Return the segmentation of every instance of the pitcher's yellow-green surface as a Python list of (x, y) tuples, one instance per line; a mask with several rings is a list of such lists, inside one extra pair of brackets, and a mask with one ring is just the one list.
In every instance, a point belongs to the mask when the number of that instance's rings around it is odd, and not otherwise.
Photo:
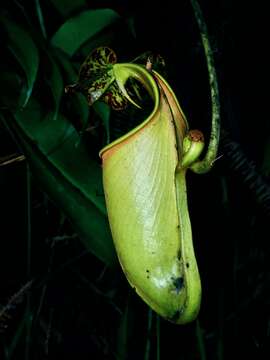
[(162, 77), (156, 73), (150, 74), (136, 64), (134, 71), (139, 67), (144, 84), (154, 99), (154, 109), (150, 116), (140, 125), (132, 131), (106, 147), (101, 152), (103, 167), (103, 181), (107, 208), (111, 230), (120, 263), (130, 284), (146, 303), (160, 315), (176, 323), (185, 323), (193, 320), (199, 311), (201, 295), (201, 283), (193, 248), (191, 229), (187, 205), (186, 187), (185, 180), (186, 168), (181, 168), (183, 140), (187, 133), (187, 123), (182, 111), (171, 89)]

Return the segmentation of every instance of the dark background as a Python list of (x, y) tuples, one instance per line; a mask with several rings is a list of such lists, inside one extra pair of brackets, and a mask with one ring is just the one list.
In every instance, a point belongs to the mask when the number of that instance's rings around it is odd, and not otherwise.
[[(147, 359), (147, 346), (151, 346), (149, 359), (157, 358), (159, 338), (160, 337), (160, 359), (268, 359), (270, 355), (270, 303), (269, 216), (270, 212), (269, 191), (270, 158), (268, 105), (269, 101), (267, 53), (269, 46), (266, 2), (250, 2), (226, 0), (212, 1), (200, 1), (209, 32), (209, 36), (214, 52), (220, 92), (222, 133), (219, 151), (220, 158), (210, 173), (205, 175), (187, 174), (190, 213), (196, 253), (202, 281), (203, 293), (201, 309), (198, 322), (182, 326), (173, 325), (150, 314), (147, 307), (130, 289), (119, 267), (110, 269), (85, 249), (76, 236), (71, 225), (58, 208), (43, 192), (35, 178), (31, 178), (31, 223), (32, 239), (30, 249), (27, 240), (28, 223), (27, 208), (27, 166), (25, 162), (15, 163), (0, 168), (1, 193), (0, 304), (4, 307), (14, 295), (18, 298), (2, 318), (0, 332), (0, 359), (43, 359), (61, 357), (77, 359)], [(125, 21), (133, 21), (136, 38), (122, 31), (121, 24), (112, 41), (116, 47), (120, 58), (129, 59), (149, 49), (163, 55), (167, 66), (167, 79), (177, 95), (192, 128), (200, 128), (208, 138), (210, 128), (211, 110), (207, 70), (197, 25), (188, 0), (161, 3), (113, 1), (87, 2), (89, 8), (110, 7), (118, 11)], [(42, 5), (49, 35), (55, 32), (63, 20), (49, 1)], [(19, 151), (16, 145), (4, 128), (1, 128), (0, 157)], [(8, 1), (2, 9), (16, 17), (14, 3)], [(34, 19), (34, 1), (23, 4)], [(33, 278), (30, 294), (19, 290)], [(31, 318), (31, 326), (21, 325), (25, 317)], [(31, 278), (26, 276), (31, 256)], [(152, 315), (153, 325), (148, 327)]]

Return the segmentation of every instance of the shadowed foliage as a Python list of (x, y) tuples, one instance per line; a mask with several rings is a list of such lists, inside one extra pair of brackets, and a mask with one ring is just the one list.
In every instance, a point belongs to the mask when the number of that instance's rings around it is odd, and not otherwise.
[[(207, 65), (198, 27), (191, 1), (157, 4), (116, 1), (61, 0), (31, 1), (12, 0), (2, 2), (0, 10), (1, 63), (0, 116), (1, 245), (0, 258), (1, 270), (0, 313), (0, 358), (4, 360), (61, 358), (88, 359), (165, 359), (174, 358), (186, 360), (203, 359), (267, 359), (270, 355), (270, 271), (268, 230), (270, 161), (268, 105), (268, 92), (262, 90), (266, 82), (268, 66), (264, 62), (264, 53), (268, 44), (264, 6), (224, 0), (216, 2), (204, 0), (199, 1), (208, 29), (208, 35), (213, 51), (220, 93), (222, 133), (217, 159), (210, 173), (201, 176), (187, 172), (188, 201), (196, 254), (202, 282), (202, 304), (198, 320), (188, 325), (176, 326), (156, 316), (134, 293), (127, 283), (117, 261), (108, 223), (101, 177), (101, 162), (98, 155), (101, 148), (138, 125), (151, 110), (152, 102), (146, 97), (143, 111), (127, 104), (122, 110), (111, 107), (100, 98), (90, 108), (83, 94), (65, 92), (65, 87), (77, 82), (80, 66), (92, 51), (102, 45), (115, 50), (119, 62), (147, 62), (149, 50), (157, 58), (166, 59), (158, 63), (158, 67), (178, 97), (192, 129), (202, 129), (208, 144), (211, 121), (211, 98)], [(132, 93), (138, 84), (128, 83)], [(181, 281), (177, 279), (176, 287), (180, 287)]]

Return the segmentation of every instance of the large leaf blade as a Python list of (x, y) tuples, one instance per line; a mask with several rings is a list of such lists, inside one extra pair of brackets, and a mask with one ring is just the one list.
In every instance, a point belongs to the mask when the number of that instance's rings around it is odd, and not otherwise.
[(27, 81), (27, 86), (28, 88), (25, 94), (22, 106), (25, 107), (32, 93), (35, 82), (37, 75), (39, 64), (39, 54), (36, 46), (32, 39), (25, 30), (21, 27), (17, 26), (14, 22), (2, 17), (1, 20), (7, 32), (9, 42), (8, 47), (11, 52), (23, 70)]
[(12, 131), (18, 139), (36, 177), (44, 190), (50, 197), (66, 214), (71, 221), (74, 228), (89, 250), (108, 265), (114, 264), (116, 259), (115, 252), (106, 215), (102, 184), (101, 169), (97, 162), (92, 159), (74, 127), (64, 116), (59, 115), (57, 121), (53, 121), (46, 119), (39, 103), (32, 98), (24, 110), (16, 113), (13, 119), (7, 122)]
[(32, 99), (29, 104), (23, 111), (15, 113), (15, 118), (18, 123), (29, 140), (28, 141), (36, 144), (40, 150), (47, 158), (70, 183), (87, 197), (89, 201), (93, 204), (106, 216), (106, 210), (102, 185), (101, 167), (89, 156), (86, 146), (81, 140), (80, 136), (70, 121), (63, 116), (59, 115), (57, 121), (50, 121), (50, 113), (45, 119), (41, 108), (37, 102)]
[(121, 18), (116, 12), (110, 9), (98, 9), (96, 10), (88, 10), (81, 13), (77, 16), (71, 18), (64, 23), (58, 30), (51, 39), (51, 43), (55, 46), (60, 48), (64, 51), (70, 56), (74, 55), (75, 52), (79, 49), (82, 44), (99, 33), (99, 32), (119, 19)]
[(18, 141), (30, 164), (32, 171), (44, 190), (56, 204), (60, 207), (70, 220), (75, 230), (88, 249), (103, 262), (110, 266), (114, 266), (116, 262), (115, 252), (107, 219), (102, 212), (98, 210), (96, 206), (92, 203), (86, 195), (81, 192), (79, 188), (75, 188), (69, 180), (69, 178), (60, 173), (58, 168), (43, 154), (35, 143), (31, 142), (17, 121), (13, 122), (9, 122), (9, 127), (15, 134)]
[(55, 61), (51, 54), (47, 52), (46, 54), (48, 67), (46, 67), (45, 76), (45, 81), (49, 88), (53, 99), (54, 104), (53, 109), (53, 114), (52, 119), (56, 121), (59, 111), (60, 104), (63, 93), (64, 85), (62, 76), (57, 63)]

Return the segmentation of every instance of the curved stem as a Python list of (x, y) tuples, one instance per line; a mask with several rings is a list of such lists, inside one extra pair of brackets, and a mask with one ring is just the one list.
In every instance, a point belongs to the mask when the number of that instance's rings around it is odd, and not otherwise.
[(194, 172), (199, 173), (204, 173), (208, 172), (211, 168), (217, 156), (218, 145), (219, 141), (220, 131), (220, 104), (218, 87), (216, 71), (214, 64), (214, 59), (212, 50), (210, 45), (207, 28), (199, 3), (195, 0), (191, 0), (191, 2), (196, 19), (200, 32), (205, 54), (207, 65), (209, 77), (209, 81), (211, 93), (212, 111), (212, 122), (211, 133), (208, 148), (204, 159), (193, 164), (190, 167)]

